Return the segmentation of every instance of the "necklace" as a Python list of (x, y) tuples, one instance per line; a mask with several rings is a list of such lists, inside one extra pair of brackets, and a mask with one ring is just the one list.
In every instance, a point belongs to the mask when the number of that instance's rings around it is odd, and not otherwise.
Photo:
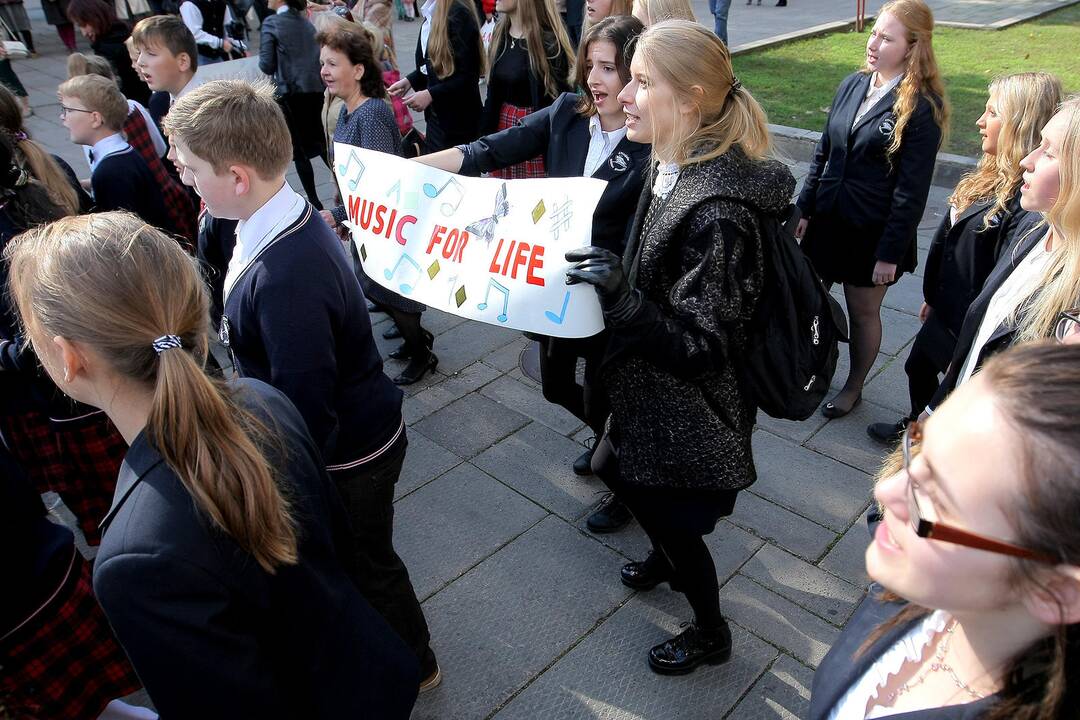
[(941, 672), (947, 673), (957, 687), (965, 692), (974, 699), (983, 699), (985, 695), (975, 690), (961, 680), (953, 668), (945, 660), (949, 645), (958, 622), (954, 619), (944, 630), (945, 636), (940, 642), (935, 653), (935, 661), (931, 663), (915, 677), (900, 686), (889, 696), (887, 704), (891, 706), (897, 698), (924, 683), (932, 673)]

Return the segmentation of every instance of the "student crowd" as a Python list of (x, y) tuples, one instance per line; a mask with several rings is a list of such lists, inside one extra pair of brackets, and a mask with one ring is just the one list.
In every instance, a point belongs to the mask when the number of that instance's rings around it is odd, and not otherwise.
[[(408, 717), (419, 693), (436, 689), (442, 676), (423, 611), (393, 541), (394, 489), (408, 446), (400, 386), (416, 382), (439, 363), (419, 304), (370, 281), (347, 235), (344, 207), (321, 207), (310, 159), (332, 164), (333, 141), (408, 157), (453, 173), (515, 178), (588, 176), (608, 181), (592, 219), (592, 245), (567, 252), (567, 282), (593, 285), (604, 313), (604, 332), (582, 340), (540, 338), (543, 394), (587, 423), (597, 439), (572, 470), (599, 476), (611, 491), (587, 520), (594, 532), (617, 532), (633, 515), (652, 543), (650, 555), (621, 569), (621, 583), (643, 592), (665, 582), (685, 596), (694, 617), (679, 633), (643, 651), (654, 672), (669, 676), (730, 659), (732, 643), (706, 538), (756, 478), (750, 440), (759, 408), (744, 365), (778, 278), (768, 247), (796, 236), (825, 287), (841, 283), (850, 322), (849, 376), (820, 412), (838, 418), (856, 406), (881, 340), (880, 305), (890, 286), (916, 266), (916, 238), (950, 111), (933, 52), (933, 17), (923, 0), (890, 0), (867, 38), (865, 65), (841, 82), (798, 200), (792, 173), (772, 156), (765, 113), (733, 72), (726, 43), (696, 22), (687, 0), (592, 0), (559, 9), (553, 0), (426, 0), (412, 73), (398, 70), (389, 1), (369, 0), (353, 8), (269, 0), (257, 61), (274, 84), (194, 80), (197, 67), (245, 52), (222, 0), (192, 0), (128, 27), (103, 0), (70, 0), (66, 13), (94, 44), (95, 55), (73, 54), (58, 93), (64, 127), (86, 153), (89, 180), (30, 138), (16, 92), (0, 87), (0, 282), (0, 539), (7, 550), (0, 606), (0, 713), (15, 718), (152, 718), (156, 712), (120, 700), (143, 686), (161, 717)], [(1080, 100), (1064, 98), (1056, 77), (1031, 71), (993, 80), (978, 125), (984, 155), (954, 190), (924, 266), (922, 325), (908, 355), (911, 413), (867, 428), (893, 451), (880, 472), (866, 562), (871, 590), (814, 676), (811, 718), (1059, 718), (1080, 700), (1080, 359), (1080, 168)], [(385, 375), (368, 316), (387, 312), (404, 343), (390, 355), (410, 362), (393, 380)], [(76, 549), (71, 531), (49, 520), (40, 492), (57, 491), (98, 553), (91, 567)], [(290, 163), (296, 166), (306, 198), (284, 180)], [(409, 110), (425, 115), (426, 133), (413, 128)]]

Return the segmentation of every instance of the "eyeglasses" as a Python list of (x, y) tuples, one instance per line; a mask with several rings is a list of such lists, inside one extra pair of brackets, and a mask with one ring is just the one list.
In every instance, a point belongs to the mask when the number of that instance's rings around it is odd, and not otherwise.
[(91, 114), (96, 111), (69, 107), (61, 105), (60, 108), (60, 117), (62, 118), (66, 117), (68, 113), (75, 112), (86, 113)]
[(1002, 554), (1055, 565), (1061, 563), (1059, 559), (1047, 554), (1027, 549), (1008, 542), (992, 538), (924, 518), (917, 495), (918, 483), (913, 479), (910, 469), (913, 447), (922, 441), (922, 427), (920, 421), (916, 420), (908, 424), (902, 443), (904, 468), (908, 485), (907, 501), (911, 527), (919, 537), (965, 546), (998, 554)]
[(1055, 327), (1054, 336), (1058, 342), (1063, 342), (1080, 332), (1080, 308), (1074, 308), (1074, 309), (1063, 311), (1059, 314), (1056, 326)]

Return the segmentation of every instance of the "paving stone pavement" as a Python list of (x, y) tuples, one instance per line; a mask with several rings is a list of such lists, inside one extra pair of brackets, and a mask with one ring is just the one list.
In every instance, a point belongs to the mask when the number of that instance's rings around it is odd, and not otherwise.
[[(408, 390), (404, 406), (411, 445), (397, 490), (397, 547), (409, 567), (431, 625), (433, 642), (446, 678), (441, 687), (419, 698), (413, 718), (569, 718), (804, 718), (813, 672), (866, 590), (862, 557), (869, 540), (863, 519), (870, 500), (871, 475), (885, 452), (866, 438), (864, 427), (869, 421), (894, 419), (907, 403), (903, 361), (918, 324), (921, 270), (891, 288), (884, 303), (885, 339), (859, 408), (847, 418), (829, 421), (817, 415), (799, 424), (760, 416), (754, 444), (760, 480), (740, 497), (734, 513), (707, 539), (716, 559), (724, 610), (733, 622), (735, 649), (732, 662), (679, 678), (660, 678), (646, 669), (645, 652), (691, 616), (684, 599), (664, 585), (649, 593), (630, 592), (617, 581), (621, 563), (643, 557), (648, 543), (636, 525), (606, 537), (588, 533), (583, 519), (603, 488), (597, 479), (575, 477), (569, 466), (589, 432), (575, 418), (545, 402), (537, 385), (518, 370), (518, 357), (529, 342), (518, 333), (430, 311), (423, 320), (436, 335), (439, 370)], [(81, 154), (68, 141), (56, 115), (55, 85), (63, 78), (63, 54), (57, 39), (42, 23), (36, 35), (43, 57), (15, 63), (37, 113), (27, 122), (36, 139), (86, 173)], [(732, 7), (734, 29), (753, 12), (822, 15), (822, 8), (850, 4), (821, 0), (794, 0), (788, 9)], [(924, 260), (932, 232), (940, 219), (949, 188), (934, 187), (919, 234), (920, 260)], [(1001, 16), (1020, 6), (1052, 3), (938, 2), (939, 6)], [(389, 320), (374, 314), (374, 335), (384, 353), (395, 344), (380, 338)], [(419, 24), (400, 24), (398, 46), (409, 48)], [(328, 202), (334, 193), (329, 173), (319, 167), (320, 192)], [(836, 382), (846, 376), (847, 360), (843, 352)], [(32, 16), (41, 20), (37, 0), (28, 0)], [(387, 372), (394, 375), (402, 365), (388, 360)], [(805, 165), (791, 166), (798, 178), (806, 173)]]

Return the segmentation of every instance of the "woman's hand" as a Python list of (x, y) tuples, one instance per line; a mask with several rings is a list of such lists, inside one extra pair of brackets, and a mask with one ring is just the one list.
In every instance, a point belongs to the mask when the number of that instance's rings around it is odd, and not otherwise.
[(405, 105), (416, 112), (422, 112), (431, 105), (432, 99), (431, 94), (427, 89), (414, 93), (404, 99)]
[(388, 87), (387, 91), (391, 96), (398, 97), (403, 95), (412, 89), (411, 83), (407, 77), (406, 77), (399, 80)]
[(326, 223), (331, 229), (336, 229), (338, 223), (334, 218), (331, 212), (327, 210), (321, 210), (320, 215)]
[(872, 275), (872, 282), (876, 285), (884, 285), (893, 282), (896, 276), (897, 264), (878, 261), (875, 264)]
[(802, 240), (805, 234), (808, 224), (808, 218), (804, 217), (798, 221), (794, 234), (795, 238), (800, 241)]

